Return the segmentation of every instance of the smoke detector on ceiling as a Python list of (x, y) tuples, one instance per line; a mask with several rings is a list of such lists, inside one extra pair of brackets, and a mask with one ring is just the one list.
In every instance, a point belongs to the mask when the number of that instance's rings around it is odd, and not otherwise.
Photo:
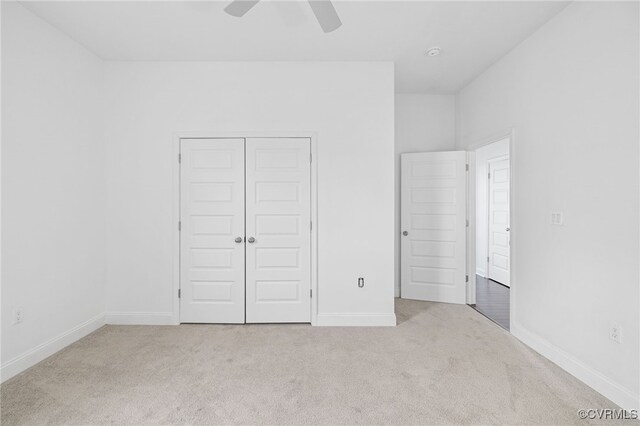
[(426, 52), (426, 55), (430, 57), (438, 56), (441, 52), (441, 48), (439, 47), (431, 47), (433, 48), (429, 48)]

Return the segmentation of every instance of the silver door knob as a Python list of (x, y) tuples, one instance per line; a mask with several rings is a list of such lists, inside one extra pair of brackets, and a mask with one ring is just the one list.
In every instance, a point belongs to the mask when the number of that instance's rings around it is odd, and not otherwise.
[(404, 236), (408, 236), (408, 231), (403, 231), (402, 234)]
[(254, 237), (250, 237), (247, 241), (250, 243), (254, 243), (256, 241)]
[(236, 239), (235, 237), (235, 242), (237, 243), (241, 243), (242, 241), (242, 237), (237, 237)]
[(504, 230), (508, 232), (510, 231), (510, 227), (508, 227)]

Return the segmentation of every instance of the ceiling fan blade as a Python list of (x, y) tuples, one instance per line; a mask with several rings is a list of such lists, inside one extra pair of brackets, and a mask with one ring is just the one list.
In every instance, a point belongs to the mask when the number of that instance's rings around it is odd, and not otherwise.
[(329, 0), (307, 0), (320, 25), (325, 33), (331, 32), (339, 28), (342, 24), (342, 23), (331, 1)]
[(224, 8), (224, 11), (230, 15), (237, 17), (242, 17), (261, 0), (234, 0)]

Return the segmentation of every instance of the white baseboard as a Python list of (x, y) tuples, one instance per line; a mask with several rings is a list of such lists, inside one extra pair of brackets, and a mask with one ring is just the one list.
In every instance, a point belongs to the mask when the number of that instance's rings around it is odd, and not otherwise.
[(481, 268), (477, 267), (476, 270), (476, 275), (478, 275), (484, 278), (486, 278), (486, 274), (487, 275), (485, 270)]
[(176, 325), (173, 312), (107, 312), (105, 318), (105, 323), (112, 325)]
[(59, 351), (103, 326), (105, 323), (105, 314), (100, 314), (57, 336), (17, 356), (3, 364), (0, 368), (0, 380), (3, 382), (20, 373)]
[(371, 314), (367, 313), (363, 314), (324, 314), (320, 313), (317, 317), (316, 325), (319, 326), (396, 326), (396, 318), (395, 314)]
[(592, 388), (622, 408), (628, 411), (633, 410), (640, 410), (640, 396), (585, 364), (568, 353), (538, 336), (530, 332), (512, 320), (511, 325), (511, 333), (522, 342)]

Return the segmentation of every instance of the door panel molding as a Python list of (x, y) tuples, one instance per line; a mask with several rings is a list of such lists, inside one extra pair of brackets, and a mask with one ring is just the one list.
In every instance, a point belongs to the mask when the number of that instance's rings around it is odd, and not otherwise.
[(510, 195), (510, 188), (509, 155), (488, 159), (487, 166), (489, 174), (487, 192), (488, 223), (487, 250), (488, 257), (487, 268), (487, 277), (506, 286), (510, 286), (510, 240), (509, 236), (510, 228), (509, 201)]
[[(305, 138), (309, 140), (310, 158), (310, 208), (311, 224), (301, 223), (296, 224), (289, 220), (272, 221), (268, 224), (270, 217), (256, 217), (255, 227), (259, 227), (262, 219), (263, 230), (266, 225), (283, 230), (284, 234), (293, 232), (295, 226), (300, 226), (301, 230), (309, 229), (310, 251), (309, 271), (310, 277), (310, 321), (312, 325), (318, 325), (318, 272), (317, 263), (318, 251), (317, 247), (318, 237), (317, 230), (320, 225), (318, 221), (317, 188), (318, 165), (317, 144), (317, 133), (312, 131), (252, 132), (241, 131), (233, 132), (176, 132), (173, 136), (173, 177), (173, 246), (173, 268), (172, 279), (173, 285), (172, 324), (180, 324), (180, 300), (177, 296), (181, 290), (180, 263), (180, 231), (177, 226), (180, 219), (180, 164), (178, 160), (181, 153), (180, 145), (182, 139), (228, 139), (233, 138), (250, 139), (265, 139), (276, 138), (280, 139)], [(205, 223), (201, 221), (195, 225), (203, 232), (219, 232), (224, 229), (223, 221)], [(287, 293), (292, 287), (291, 283), (286, 280), (268, 289), (273, 297), (273, 291), (282, 293), (284, 299), (288, 298)], [(285, 151), (279, 160), (288, 164), (291, 160), (291, 156), (287, 156)], [(259, 164), (261, 168), (265, 168), (265, 159), (261, 158)], [(260, 297), (269, 295), (261, 289)]]
[(447, 152), (411, 153), (401, 154), (401, 297), (411, 299), (463, 304), (466, 300), (466, 191), (467, 179), (466, 174), (467, 156), (465, 151), (451, 151)]
[(246, 138), (246, 236), (254, 241), (246, 245), (246, 323), (310, 322), (310, 226), (300, 226), (310, 221), (310, 138)]
[(237, 238), (243, 238), (245, 233), (245, 138), (215, 139), (181, 139), (180, 176), (180, 200), (181, 218), (179, 223), (180, 233), (180, 298), (180, 322), (213, 323), (245, 323), (245, 255), (244, 244), (236, 242)]

